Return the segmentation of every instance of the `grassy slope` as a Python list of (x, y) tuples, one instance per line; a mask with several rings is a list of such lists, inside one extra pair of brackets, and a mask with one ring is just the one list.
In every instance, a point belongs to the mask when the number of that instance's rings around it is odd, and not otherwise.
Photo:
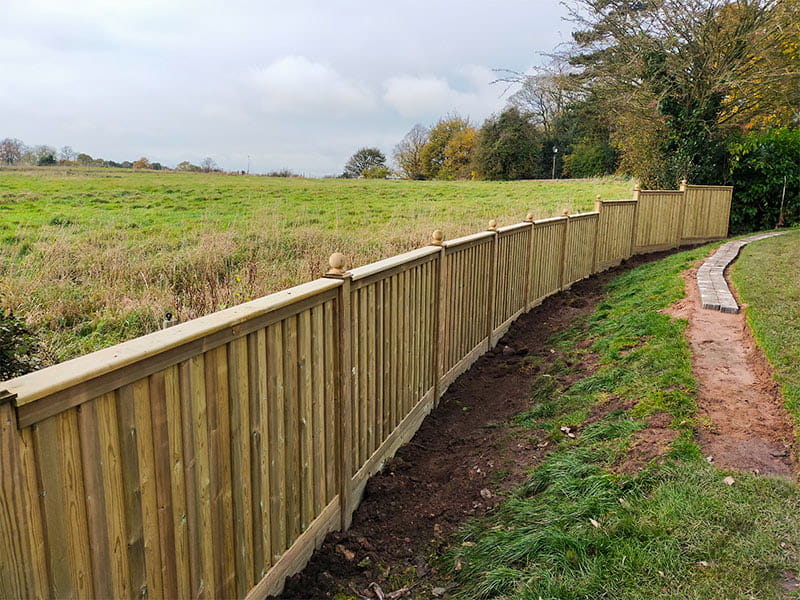
[[(557, 365), (532, 388), (532, 409), (519, 416), (519, 422), (529, 427), (531, 436), (558, 444), (544, 464), (491, 515), (466, 527), (444, 564), (455, 576), (461, 598), (575, 599), (580, 598), (720, 598), (785, 598), (780, 582), (786, 571), (795, 572), (800, 561), (800, 492), (792, 483), (737, 473), (732, 487), (721, 481), (728, 474), (706, 463), (692, 439), (692, 420), (695, 409), (690, 353), (682, 333), (686, 324), (658, 312), (684, 294), (680, 273), (709, 250), (700, 248), (640, 267), (614, 280), (607, 299), (589, 321), (553, 341), (568, 358), (589, 351), (600, 354), (600, 367), (594, 374), (565, 387), (558, 383), (564, 367)], [(634, 433), (645, 426), (644, 418), (657, 412), (668, 412), (678, 436), (664, 465), (653, 464), (635, 476), (619, 475), (612, 467), (622, 459)], [(603, 419), (579, 428), (576, 440), (560, 432), (560, 425), (580, 426), (593, 406), (620, 399), (636, 401), (632, 409), (611, 410)], [(594, 343), (587, 351), (579, 342), (588, 336)]]
[(776, 378), (781, 382), (783, 395), (788, 408), (800, 423), (800, 329), (800, 230), (785, 235), (756, 242), (745, 247), (739, 259), (731, 268), (731, 275), (742, 302), (747, 304), (746, 316), (756, 338), (776, 372)]
[(185, 320), (318, 277), (327, 268), (327, 258), (335, 249), (345, 253), (351, 265), (365, 264), (428, 243), (432, 229), (441, 228), (449, 238), (483, 229), (491, 217), (503, 224), (520, 221), (531, 210), (537, 217), (551, 216), (564, 210), (591, 210), (596, 193), (608, 198), (629, 198), (632, 184), (619, 180), (549, 182), (425, 182), (243, 177), (207, 174), (49, 168), (25, 170), (0, 170), (0, 305), (23, 316), (43, 340), (50, 359), (61, 360), (140, 335), (158, 327), (166, 310)]

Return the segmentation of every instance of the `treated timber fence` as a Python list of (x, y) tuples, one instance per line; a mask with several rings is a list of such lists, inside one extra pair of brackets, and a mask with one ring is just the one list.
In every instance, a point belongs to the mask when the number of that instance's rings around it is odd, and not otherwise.
[(640, 253), (726, 237), (732, 188), (683, 185), (680, 191), (635, 191), (632, 201), (597, 201), (595, 212), (524, 222), (448, 241), (435, 231), (432, 245), (346, 272), (342, 255), (334, 254), (326, 277), (0, 384), (0, 423), (0, 597), (219, 597), (259, 598), (281, 591), (285, 577), (301, 569), (329, 531), (348, 527), (368, 478), (414, 433), (451, 382), (496, 343), (516, 317), (570, 284)]

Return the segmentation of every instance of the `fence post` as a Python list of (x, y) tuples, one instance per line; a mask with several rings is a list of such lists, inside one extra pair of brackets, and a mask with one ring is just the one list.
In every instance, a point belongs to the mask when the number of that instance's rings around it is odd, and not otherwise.
[(446, 298), (447, 288), (445, 250), (443, 243), (444, 236), (440, 229), (433, 232), (431, 245), (439, 247), (440, 251), (436, 260), (438, 264), (438, 271), (437, 286), (434, 313), (436, 321), (433, 330), (433, 340), (434, 348), (432, 354), (434, 363), (433, 368), (434, 378), (434, 406), (438, 405), (442, 392), (441, 385), (443, 377), (443, 368), (448, 340), (446, 328), (446, 311), (448, 303)]
[(527, 254), (527, 260), (525, 280), (525, 305), (526, 311), (530, 310), (533, 299), (531, 291), (533, 279), (533, 265), (534, 267), (533, 255), (534, 233), (533, 214), (529, 212), (524, 221), (531, 224), (529, 228), (529, 240)]
[(679, 188), (682, 194), (681, 199), (681, 206), (678, 226), (677, 227), (677, 240), (675, 246), (676, 248), (680, 247), (684, 230), (687, 210), (687, 180), (683, 178)]
[(593, 251), (591, 273), (593, 274), (597, 272), (597, 255), (600, 232), (600, 226), (602, 214), (602, 208), (601, 195), (597, 194), (595, 202), (595, 210), (598, 214), (596, 221), (595, 236)]
[(564, 209), (563, 216), (567, 218), (562, 238), (562, 253), (561, 251), (562, 258), (559, 270), (559, 287), (561, 290), (565, 289), (566, 264), (567, 260), (567, 241), (569, 233), (570, 224), (569, 211)]
[(352, 275), (344, 269), (345, 259), (341, 253), (336, 252), (329, 257), (330, 270), (323, 277), (342, 280), (342, 285), (338, 288), (337, 309), (334, 318), (337, 335), (336, 343), (338, 351), (338, 359), (336, 376), (338, 401), (335, 412), (337, 440), (336, 449), (336, 471), (337, 487), (340, 498), (341, 529), (346, 530), (350, 526), (354, 509), (351, 485), (352, 471), (352, 396), (351, 315), (350, 306), (351, 298), (350, 291)]
[(487, 313), (488, 319), (487, 327), (488, 331), (487, 351), (491, 350), (493, 345), (492, 341), (494, 329), (494, 321), (497, 280), (496, 282), (497, 270), (497, 251), (498, 241), (496, 230), (496, 222), (493, 218), (488, 225), (488, 231), (493, 232), (490, 262), (487, 277), (489, 284), (488, 309)]
[(638, 225), (639, 212), (640, 188), (639, 184), (636, 184), (633, 193), (633, 198), (635, 202), (634, 209), (634, 214), (632, 223), (631, 240), (630, 252), (626, 259), (629, 259), (633, 256), (636, 239), (636, 233)]

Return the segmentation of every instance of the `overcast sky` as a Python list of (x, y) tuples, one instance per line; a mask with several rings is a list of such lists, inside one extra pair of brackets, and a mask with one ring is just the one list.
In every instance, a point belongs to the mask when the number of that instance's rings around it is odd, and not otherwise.
[(429, 124), (454, 111), (478, 123), (505, 105), (504, 87), (491, 84), (494, 67), (523, 71), (542, 60), (539, 54), (568, 39), (571, 25), (560, 18), (566, 13), (556, 0), (439, 1), (435, 0), (362, 1), (308, 0), (207, 2), (203, 0), (0, 0), (0, 138), (16, 137), (31, 145), (72, 146), (76, 151), (118, 161), (145, 157), (172, 167), (183, 159), (197, 163), (209, 155), (224, 169), (246, 169), (249, 154), (251, 173), (284, 168), (308, 175), (340, 174), (348, 157), (361, 146), (377, 146), (387, 154), (415, 123)]

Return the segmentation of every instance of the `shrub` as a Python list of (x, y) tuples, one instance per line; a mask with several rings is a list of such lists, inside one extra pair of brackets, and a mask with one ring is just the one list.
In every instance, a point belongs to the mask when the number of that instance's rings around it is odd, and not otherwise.
[(0, 310), (0, 381), (12, 378), (40, 368), (41, 363), (37, 356), (39, 348), (38, 342), (30, 333), (23, 322), (11, 313)]
[(800, 129), (783, 128), (776, 130), (745, 135), (735, 142), (729, 149), (731, 159), (730, 174), (734, 192), (731, 214), (731, 233), (737, 233), (800, 224), (800, 141)]

